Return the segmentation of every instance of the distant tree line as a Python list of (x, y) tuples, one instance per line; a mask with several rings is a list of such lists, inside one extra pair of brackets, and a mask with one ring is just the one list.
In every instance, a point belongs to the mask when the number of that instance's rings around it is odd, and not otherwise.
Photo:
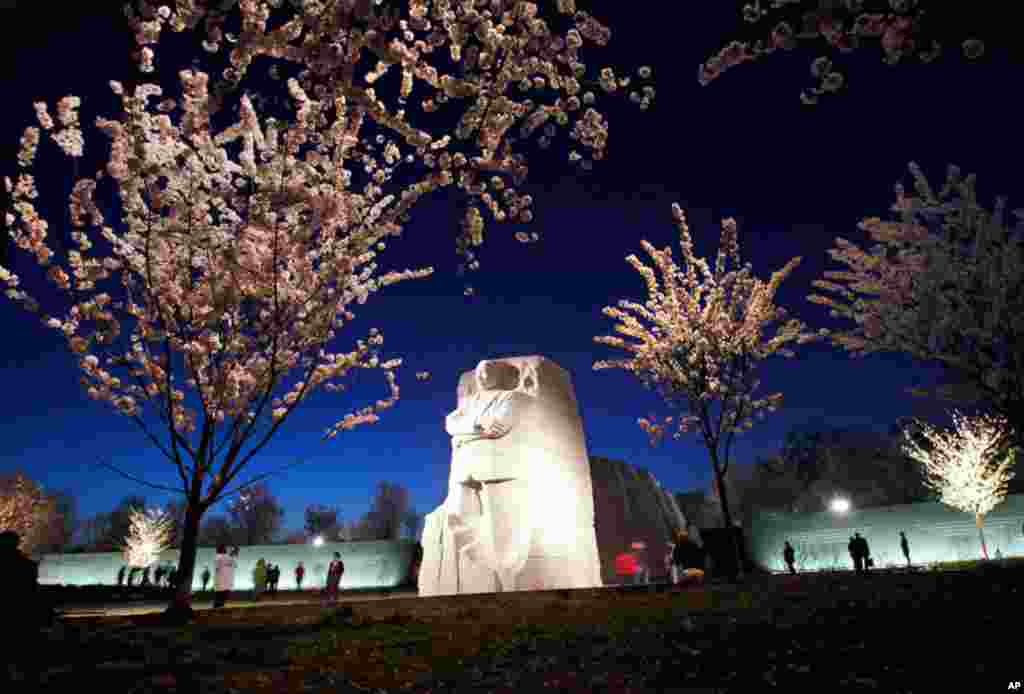
[[(356, 519), (344, 520), (337, 508), (322, 504), (311, 504), (306, 507), (303, 529), (288, 533), (283, 529), (284, 509), (265, 483), (253, 484), (229, 504), (222, 513), (207, 515), (199, 529), (199, 546), (233, 545), (302, 544), (319, 537), (328, 542), (385, 540), (406, 537), (416, 539), (423, 517), (410, 505), (408, 489), (399, 483), (381, 482), (375, 488), (370, 509)], [(69, 491), (45, 492), (41, 486), (21, 472), (0, 476), (0, 529), (15, 529), (23, 538), (22, 549), (33, 554), (72, 552), (121, 552), (131, 531), (133, 511), (160, 508), (171, 519), (170, 548), (180, 548), (186, 507), (180, 499), (156, 503), (140, 495), (127, 495), (110, 511), (83, 518), (78, 517), (76, 497)]]

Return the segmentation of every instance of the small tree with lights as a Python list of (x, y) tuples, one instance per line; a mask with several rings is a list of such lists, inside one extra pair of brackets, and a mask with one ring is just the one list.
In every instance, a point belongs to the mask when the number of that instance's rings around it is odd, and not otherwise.
[(909, 456), (923, 465), (927, 476), (926, 483), (939, 494), (942, 502), (961, 511), (974, 514), (980, 538), (983, 558), (987, 560), (988, 556), (983, 529), (984, 517), (1006, 497), (1008, 481), (1016, 475), (1011, 469), (1015, 461), (1015, 449), (1006, 449), (999, 445), (1003, 439), (1006, 422), (1004, 418), (989, 416), (969, 418), (953, 411), (954, 432), (937, 431), (926, 424), (922, 424), (921, 433), (931, 446), (926, 451), (914, 437), (907, 435), (904, 449)]
[(161, 553), (169, 548), (173, 529), (173, 518), (166, 512), (160, 509), (152, 509), (147, 511), (137, 508), (132, 510), (130, 531), (125, 540), (123, 555), (128, 564), (134, 568), (143, 568), (151, 565), (157, 561)]
[[(794, 340), (801, 344), (816, 338), (815, 334), (802, 332), (805, 326), (795, 318), (782, 325), (770, 339), (767, 334), (769, 324), (785, 317), (785, 310), (773, 304), (778, 287), (802, 259), (794, 257), (766, 283), (754, 277), (749, 262), (741, 270), (736, 220), (723, 219), (719, 250), (714, 273), (703, 258), (696, 258), (684, 211), (675, 203), (671, 209), (680, 233), (685, 270), (675, 264), (670, 247), (660, 251), (645, 241), (641, 242), (662, 278), (632, 254), (625, 259), (644, 277), (649, 297), (644, 304), (621, 300), (616, 307), (607, 307), (602, 311), (617, 322), (615, 331), (636, 341), (631, 343), (618, 336), (594, 337), (595, 341), (628, 351), (631, 358), (596, 362), (593, 369), (623, 368), (656, 392), (679, 416), (665, 418), (663, 423), (641, 417), (639, 423), (655, 444), (673, 426), (675, 439), (695, 429), (709, 452), (725, 528), (733, 528), (725, 481), (733, 435), (753, 426), (753, 417), (763, 418), (765, 411), (774, 411), (782, 401), (782, 392), (754, 400), (753, 395), (758, 386), (757, 364), (774, 353), (789, 357), (795, 354), (783, 346)], [(726, 271), (727, 257), (733, 261), (733, 269)], [(718, 417), (713, 414), (717, 402)]]
[(19, 549), (30, 555), (40, 544), (45, 536), (48, 526), (52, 524), (55, 513), (55, 500), (44, 493), (42, 487), (23, 474), (19, 472), (14, 474), (0, 477), (0, 531), (13, 530), (20, 536)]

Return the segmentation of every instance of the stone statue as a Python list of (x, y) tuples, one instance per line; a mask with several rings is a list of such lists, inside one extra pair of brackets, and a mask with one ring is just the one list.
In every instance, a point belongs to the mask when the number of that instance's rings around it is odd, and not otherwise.
[(420, 595), (432, 595), (600, 586), (600, 563), (594, 529), (593, 492), (581, 421), (568, 373), (543, 357), (533, 356), (482, 361), (474, 371), (462, 374), (458, 388), (458, 407), (446, 418), (446, 428), (452, 440), (452, 458), (447, 497), (441, 507), (425, 517), (423, 537), (424, 554), (419, 577)]

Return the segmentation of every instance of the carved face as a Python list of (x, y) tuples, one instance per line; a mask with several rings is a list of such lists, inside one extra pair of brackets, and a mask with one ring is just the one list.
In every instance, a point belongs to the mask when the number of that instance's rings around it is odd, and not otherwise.
[(481, 361), (477, 368), (476, 373), (479, 390), (515, 390), (519, 383), (519, 371), (515, 366), (506, 362), (492, 361)]

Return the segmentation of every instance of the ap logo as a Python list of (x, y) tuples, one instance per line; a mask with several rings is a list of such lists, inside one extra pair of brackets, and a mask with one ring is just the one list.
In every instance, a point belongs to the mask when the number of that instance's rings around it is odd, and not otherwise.
[(1008, 686), (1008, 691), (1022, 691), (1022, 681), (1011, 681)]

